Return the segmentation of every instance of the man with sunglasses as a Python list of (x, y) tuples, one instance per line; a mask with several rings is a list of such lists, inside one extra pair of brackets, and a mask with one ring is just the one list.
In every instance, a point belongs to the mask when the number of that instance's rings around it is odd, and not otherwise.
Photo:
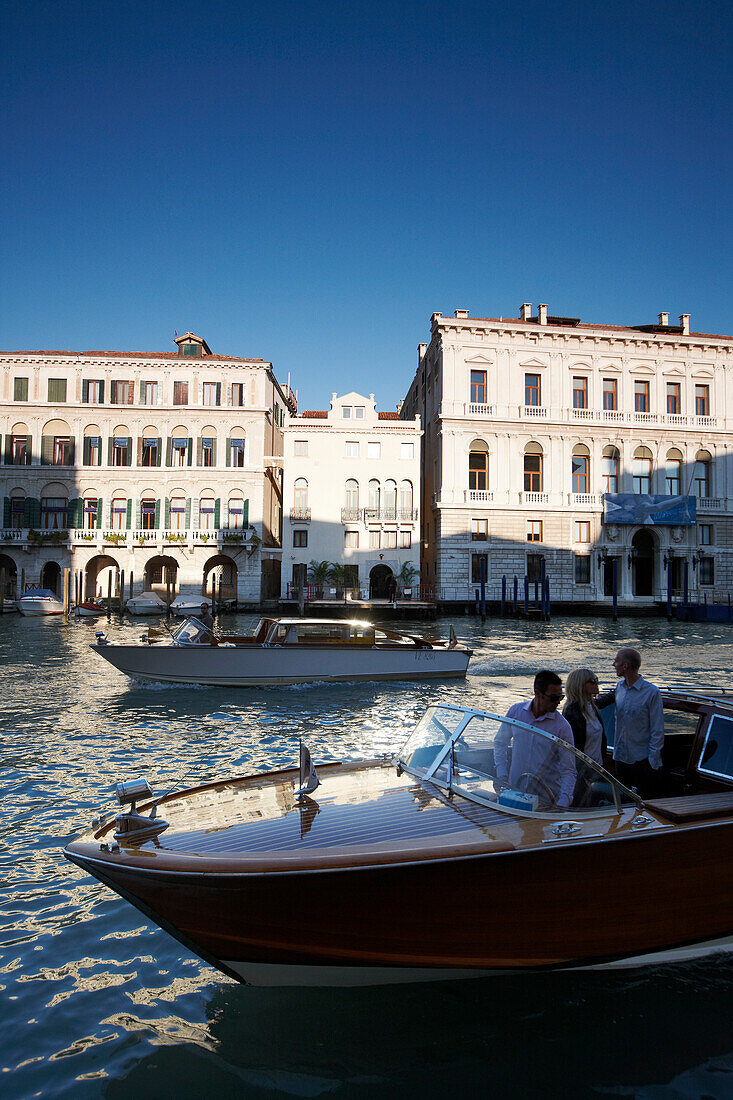
[[(551, 794), (558, 808), (567, 808), (571, 805), (577, 774), (573, 755), (557, 748), (553, 742), (507, 724), (501, 726), (495, 738), (494, 749), (497, 778), (501, 783), (523, 793), (538, 794), (542, 803)], [(564, 696), (561, 678), (551, 670), (540, 670), (534, 678), (534, 696), (531, 700), (511, 705), (505, 717), (515, 719), (561, 739), (574, 746), (574, 739), (571, 727), (557, 709)]]

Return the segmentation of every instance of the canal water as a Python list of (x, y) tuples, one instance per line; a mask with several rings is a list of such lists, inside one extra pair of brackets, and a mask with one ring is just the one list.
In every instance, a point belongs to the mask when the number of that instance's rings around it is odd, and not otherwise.
[[(0, 1096), (9, 1098), (170, 1096), (399, 1098), (477, 1094), (501, 1097), (733, 1097), (733, 962), (730, 957), (637, 972), (558, 974), (355, 990), (276, 990), (241, 987), (208, 967), (112, 893), (63, 860), (61, 847), (102, 810), (110, 810), (113, 782), (143, 773), (159, 791), (180, 779), (189, 785), (217, 777), (296, 763), (298, 738), (306, 740), (315, 759), (356, 758), (397, 749), (427, 704), (439, 699), (500, 711), (530, 694), (533, 673), (544, 665), (565, 672), (583, 663), (613, 683), (611, 660), (619, 643), (633, 644), (643, 652), (643, 670), (654, 682), (728, 686), (733, 665), (733, 632), (728, 625), (556, 618), (550, 624), (456, 618), (457, 634), (476, 651), (465, 682), (325, 685), (241, 690), (133, 684), (89, 650), (97, 623), (7, 615), (0, 619), (0, 764), (2, 779), (0, 870), (0, 996), (2, 1031)], [(135, 640), (147, 623), (112, 619), (109, 635)], [(633, 898), (598, 898), (623, 921)], [(242, 615), (221, 620), (223, 630), (251, 628), (255, 617)], [(528, 883), (516, 906), (533, 906), (532, 883)], [(445, 637), (451, 622), (431, 623), (428, 631)], [(456, 897), (456, 934), (460, 933), (462, 898)]]

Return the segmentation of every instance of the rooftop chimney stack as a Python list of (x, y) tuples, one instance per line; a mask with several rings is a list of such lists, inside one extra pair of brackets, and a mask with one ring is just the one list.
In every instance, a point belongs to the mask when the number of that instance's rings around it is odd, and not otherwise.
[(538, 304), (538, 323), (541, 325), (547, 325), (547, 311), (548, 307), (547, 304)]
[(663, 312), (658, 315), (658, 322), (660, 326), (669, 327), (669, 312)]
[(459, 319), (467, 319), (469, 315), (469, 311), (464, 309), (457, 309), (453, 312), (455, 312), (455, 317)]
[(689, 325), (690, 319), (690, 314), (683, 314), (679, 316), (679, 322), (682, 329), (683, 335), (689, 335), (690, 329)]
[(531, 314), (532, 308), (531, 303), (526, 302), (521, 305), (520, 311), (520, 319), (523, 321), (529, 321), (531, 318)]

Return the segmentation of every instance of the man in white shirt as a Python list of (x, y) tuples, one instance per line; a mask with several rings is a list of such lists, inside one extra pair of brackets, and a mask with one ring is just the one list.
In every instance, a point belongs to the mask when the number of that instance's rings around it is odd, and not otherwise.
[(663, 704), (659, 690), (640, 675), (641, 654), (633, 648), (623, 647), (617, 653), (613, 663), (614, 669), (620, 678), (614, 691), (598, 696), (597, 703), (601, 708), (615, 701), (616, 708), (615, 717), (614, 757), (616, 776), (628, 787), (634, 787), (642, 797), (651, 797), (658, 792), (664, 740), (664, 725)]
[[(577, 773), (574, 755), (557, 747), (553, 741), (507, 724), (501, 726), (495, 738), (494, 749), (497, 778), (516, 790), (539, 795), (541, 803), (547, 803), (549, 794), (558, 808), (569, 808), (572, 802)], [(534, 679), (534, 699), (511, 706), (505, 717), (516, 719), (563, 740), (574, 746), (572, 729), (566, 719), (556, 711), (563, 696), (561, 677), (549, 670), (541, 670)], [(509, 749), (511, 743), (511, 763)]]

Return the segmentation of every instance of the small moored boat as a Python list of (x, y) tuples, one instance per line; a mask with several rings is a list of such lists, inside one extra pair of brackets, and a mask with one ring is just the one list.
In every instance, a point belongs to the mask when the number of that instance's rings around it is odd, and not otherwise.
[(153, 591), (146, 591), (136, 596), (132, 597), (128, 599), (125, 606), (128, 613), (136, 616), (141, 615), (164, 615), (167, 609), (164, 601)]
[(106, 607), (100, 600), (87, 600), (76, 605), (75, 612), (77, 617), (97, 617), (106, 613)]
[(18, 609), (23, 616), (36, 615), (62, 614), (64, 609), (62, 600), (60, 600), (52, 590), (38, 588), (40, 589), (28, 589), (20, 598), (18, 602)]
[(102, 634), (92, 648), (107, 661), (132, 678), (169, 682), (238, 686), (283, 685), (322, 681), (378, 681), (465, 676), (472, 651), (457, 641), (453, 632), (450, 641), (438, 641), (382, 628), (360, 621), (313, 619), (261, 619), (252, 636), (215, 635), (196, 618), (189, 618), (166, 639), (148, 635), (148, 644), (120, 645), (109, 642)]
[(341, 985), (467, 977), (549, 969), (643, 966), (733, 949), (733, 713), (732, 701), (666, 692), (665, 703), (667, 795), (645, 803), (581, 751), (535, 727), (475, 709), (444, 705), (431, 706), (396, 759), (318, 765), (318, 777), (302, 752), (300, 768), (211, 783), (154, 799), (144, 778), (117, 785), (121, 811), (114, 820), (99, 822), (64, 850), (69, 859), (126, 898), (195, 953), (229, 975), (252, 984)]

